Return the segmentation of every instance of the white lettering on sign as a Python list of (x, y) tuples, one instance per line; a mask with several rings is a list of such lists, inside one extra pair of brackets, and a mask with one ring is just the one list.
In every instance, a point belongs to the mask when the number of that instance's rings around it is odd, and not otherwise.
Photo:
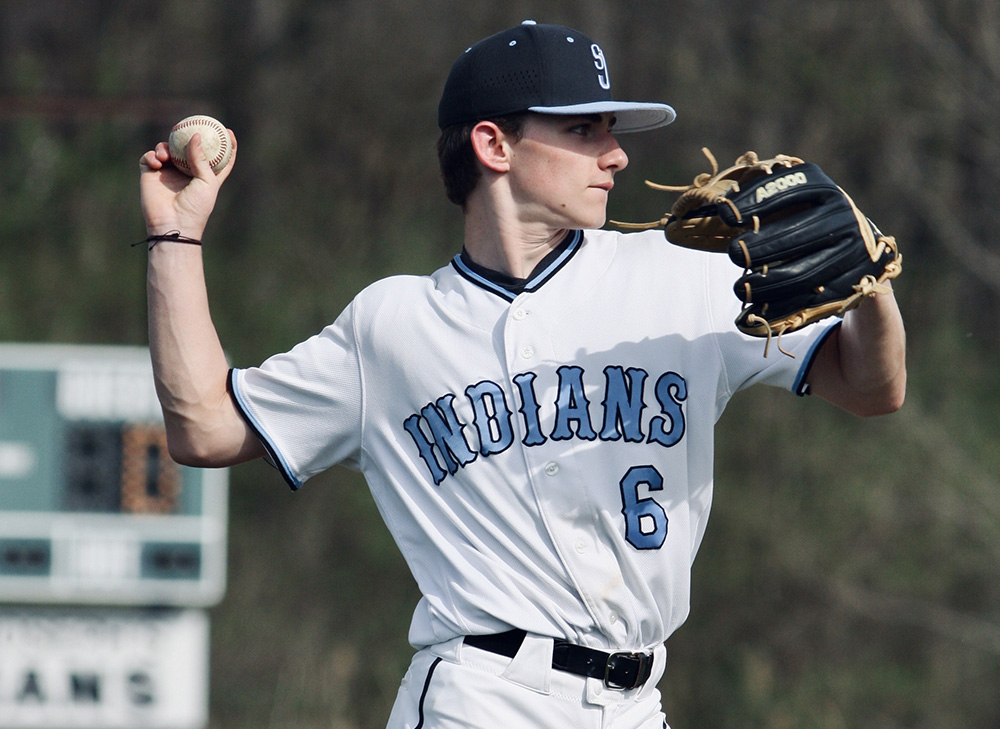
[(67, 419), (158, 421), (162, 416), (155, 390), (151, 367), (147, 365), (103, 362), (69, 361), (59, 368), (57, 383), (57, 407), (60, 414)]

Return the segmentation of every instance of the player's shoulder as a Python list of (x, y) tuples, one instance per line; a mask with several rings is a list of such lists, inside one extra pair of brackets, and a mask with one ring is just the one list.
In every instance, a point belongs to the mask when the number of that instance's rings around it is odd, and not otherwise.
[(432, 275), (398, 274), (379, 279), (367, 285), (355, 295), (352, 305), (356, 312), (363, 312), (369, 315), (384, 314), (407, 309), (432, 293), (435, 287)]
[(647, 266), (656, 265), (668, 265), (672, 267), (702, 267), (706, 262), (704, 253), (671, 244), (666, 238), (662, 230), (655, 229), (633, 232), (626, 232), (609, 229), (584, 231), (586, 245), (613, 250), (614, 257), (623, 264), (630, 265), (639, 262)]
[(587, 239), (595, 251), (604, 249), (608, 258), (607, 271), (613, 279), (629, 282), (630, 286), (643, 286), (665, 300), (682, 302), (701, 301), (704, 307), (721, 307), (727, 317), (731, 307), (738, 307), (738, 301), (732, 292), (732, 286), (738, 275), (738, 270), (726, 254), (706, 252), (683, 247), (670, 243), (661, 229), (651, 229), (646, 231), (626, 232), (610, 230), (588, 231)]
[(378, 299), (390, 296), (433, 288), (433, 280), (431, 275), (419, 274), (396, 274), (375, 280), (367, 285), (357, 294), (356, 298), (373, 298)]

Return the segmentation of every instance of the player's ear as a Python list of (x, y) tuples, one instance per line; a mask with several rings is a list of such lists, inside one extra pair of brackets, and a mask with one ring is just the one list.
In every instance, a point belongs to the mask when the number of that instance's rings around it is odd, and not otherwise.
[(472, 129), (470, 139), (472, 147), (477, 157), (482, 164), (489, 169), (498, 172), (508, 172), (510, 165), (510, 155), (509, 138), (493, 121), (480, 121)]

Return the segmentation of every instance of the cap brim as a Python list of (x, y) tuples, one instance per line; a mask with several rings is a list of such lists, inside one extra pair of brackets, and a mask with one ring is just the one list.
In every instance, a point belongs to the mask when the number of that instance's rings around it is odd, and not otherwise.
[(654, 129), (671, 123), (677, 115), (670, 105), (656, 103), (601, 101), (573, 105), (550, 107), (529, 107), (529, 111), (544, 114), (563, 115), (615, 113), (616, 118), (614, 132), (636, 132)]

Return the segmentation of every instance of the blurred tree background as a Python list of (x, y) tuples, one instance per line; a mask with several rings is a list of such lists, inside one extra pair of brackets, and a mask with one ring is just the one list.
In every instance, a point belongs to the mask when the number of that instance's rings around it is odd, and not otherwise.
[[(995, 0), (546, 0), (494, 3), (445, 0), (159, 0), (0, 0), (0, 341), (145, 344), (145, 258), (137, 189), (138, 159), (183, 115), (209, 112), (236, 130), (241, 152), (206, 235), (205, 253), (214, 319), (233, 362), (246, 367), (305, 338), (332, 320), (357, 290), (376, 278), (399, 272), (431, 272), (460, 246), (461, 218), (442, 195), (434, 152), (437, 95), (451, 62), (470, 42), (529, 17), (578, 27), (599, 40), (608, 54), (617, 95), (672, 103), (680, 116), (667, 130), (621, 139), (632, 160), (611, 201), (612, 219), (652, 219), (670, 203), (641, 181), (686, 182), (705, 168), (702, 145), (726, 162), (746, 150), (793, 153), (821, 164), (885, 230), (897, 236), (907, 266), (895, 289), (908, 324), (910, 390), (901, 413), (861, 422), (826, 406), (763, 390), (740, 394), (720, 422), (716, 506), (694, 573), (692, 616), (668, 643), (670, 658), (661, 689), (674, 728), (1000, 728), (1000, 386), (993, 362), (1000, 338), (1000, 257), (993, 240), (998, 226), (996, 170), (1000, 169), (1000, 7)], [(334, 469), (292, 496), (272, 469), (255, 463), (232, 470), (229, 594), (212, 612), (211, 728), (380, 728), (412, 652), (404, 638), (417, 591), (356, 473)]]

